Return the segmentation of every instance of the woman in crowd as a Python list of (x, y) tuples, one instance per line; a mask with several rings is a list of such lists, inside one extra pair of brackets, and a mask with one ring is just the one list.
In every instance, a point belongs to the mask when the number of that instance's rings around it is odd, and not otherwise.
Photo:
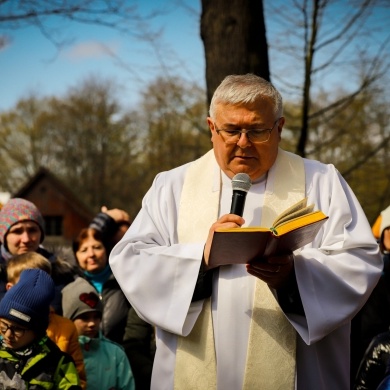
[(83, 228), (73, 243), (73, 251), (77, 262), (82, 272), (85, 279), (94, 287), (102, 302), (103, 306), (103, 312), (101, 324), (101, 329), (104, 336), (113, 341), (122, 344), (128, 314), (130, 306), (112, 273), (108, 261), (108, 255), (103, 234), (95, 229), (91, 228)]

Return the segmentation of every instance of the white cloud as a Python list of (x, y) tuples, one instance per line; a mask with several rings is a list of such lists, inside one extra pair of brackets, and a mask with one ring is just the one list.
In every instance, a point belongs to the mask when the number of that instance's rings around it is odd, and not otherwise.
[(86, 41), (73, 46), (72, 48), (68, 49), (65, 53), (65, 57), (73, 61), (77, 61), (94, 58), (101, 58), (116, 54), (119, 47), (118, 43), (103, 44), (103, 43), (96, 41)]

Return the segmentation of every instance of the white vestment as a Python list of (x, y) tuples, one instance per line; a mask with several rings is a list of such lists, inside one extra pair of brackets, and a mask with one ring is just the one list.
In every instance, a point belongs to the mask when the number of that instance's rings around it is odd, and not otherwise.
[[(330, 217), (313, 242), (294, 253), (296, 278), (306, 316), (289, 314), (288, 318), (298, 333), (297, 344), (297, 378), (296, 389), (301, 390), (349, 390), (349, 359), (350, 321), (365, 302), (380, 276), (382, 261), (378, 247), (364, 213), (350, 188), (333, 166), (304, 159), (308, 202)], [(188, 335), (201, 311), (203, 301), (191, 302), (201, 262), (205, 242), (178, 244), (177, 221), (181, 191), (188, 164), (169, 171), (159, 174), (143, 200), (142, 209), (123, 238), (112, 251), (109, 260), (114, 274), (127, 297), (140, 316), (157, 327), (157, 347), (151, 388), (155, 390), (173, 390), (177, 335)], [(247, 273), (244, 265), (222, 266), (214, 272), (212, 300), (212, 309), (217, 365), (217, 378), (218, 390), (238, 390), (242, 388), (255, 283), (255, 278)], [(245, 226), (260, 225), (264, 189), (275, 180), (272, 167), (267, 176), (252, 185), (247, 196), (244, 212)], [(231, 180), (222, 173), (222, 183), (219, 215), (229, 213), (232, 195)], [(213, 168), (215, 180), (211, 191), (218, 191), (220, 187), (220, 171), (215, 161)]]

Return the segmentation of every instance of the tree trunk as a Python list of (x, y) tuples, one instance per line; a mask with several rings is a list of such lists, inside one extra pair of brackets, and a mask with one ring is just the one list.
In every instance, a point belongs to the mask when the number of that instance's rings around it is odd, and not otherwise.
[(305, 69), (303, 90), (302, 109), (302, 125), (296, 153), (302, 157), (306, 157), (306, 150), (309, 134), (309, 120), (311, 101), (312, 73), (313, 75), (313, 63), (315, 51), (315, 47), (317, 42), (318, 22), (318, 18), (321, 5), (320, 0), (315, 0), (313, 3), (312, 17), (310, 26), (305, 22), (305, 37), (307, 37), (305, 41)]
[(269, 80), (268, 48), (267, 44), (262, 0), (202, 0), (201, 29), (201, 37), (203, 41), (205, 51), (206, 69), (207, 98), (209, 104), (216, 88), (227, 75), (253, 73)]

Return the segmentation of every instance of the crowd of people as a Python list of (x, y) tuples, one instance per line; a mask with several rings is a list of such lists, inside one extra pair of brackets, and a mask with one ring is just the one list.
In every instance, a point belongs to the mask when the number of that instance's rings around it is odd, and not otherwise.
[[(125, 297), (111, 271), (107, 258), (112, 248), (130, 226), (129, 215), (123, 210), (103, 207), (87, 227), (81, 230), (72, 243), (75, 263), (64, 260), (59, 256), (46, 250), (42, 244), (44, 240), (44, 220), (38, 208), (30, 201), (20, 198), (12, 198), (0, 209), (0, 304), (11, 296), (8, 291), (15, 293), (25, 271), (33, 270), (40, 271), (37, 282), (42, 283), (42, 290), (49, 277), (51, 284), (42, 302), (33, 301), (30, 307), (13, 300), (11, 305), (4, 308), (10, 312), (0, 318), (0, 339), (0, 388), (34, 389), (41, 375), (48, 375), (44, 381), (52, 381), (55, 389), (118, 389), (129, 390), (150, 388), (151, 369), (154, 356), (154, 328), (138, 317)], [(59, 360), (65, 354), (69, 360), (61, 360), (66, 366), (53, 365), (41, 372), (43, 365), (31, 365), (37, 355), (44, 354), (51, 358), (52, 352)], [(23, 319), (32, 312), (42, 317), (42, 324), (46, 325), (44, 331), (37, 332)], [(36, 337), (25, 340), (18, 335), (32, 328)], [(28, 294), (36, 294), (36, 290), (23, 289), (23, 301), (29, 302)], [(19, 360), (21, 364), (16, 372), (7, 368)], [(34, 352), (26, 355), (26, 349)], [(60, 371), (66, 376), (60, 379)], [(133, 373), (132, 366), (138, 369)]]
[[(255, 75), (228, 75), (216, 89), (211, 102), (207, 122), (210, 129), (212, 149), (199, 159), (158, 175), (143, 200), (141, 209), (133, 222), (124, 210), (103, 208), (72, 242), (75, 264), (71, 263), (44, 248), (44, 220), (37, 207), (26, 199), (12, 198), (0, 209), (0, 382), (3, 388), (106, 390), (111, 389), (179, 389), (212, 389), (381, 390), (390, 389), (390, 283), (389, 279), (390, 227), (390, 207), (383, 211), (372, 228), (350, 187), (333, 165), (302, 158), (279, 148), (284, 120), (282, 97), (271, 83)], [(238, 264), (226, 254), (227, 265), (214, 267), (210, 253), (215, 230), (257, 226), (270, 226), (277, 215), (304, 198), (328, 216), (314, 240), (298, 250), (257, 256), (246, 264)], [(238, 172), (250, 176), (251, 186), (245, 192), (245, 204), (242, 215), (231, 213), (232, 179)]]

